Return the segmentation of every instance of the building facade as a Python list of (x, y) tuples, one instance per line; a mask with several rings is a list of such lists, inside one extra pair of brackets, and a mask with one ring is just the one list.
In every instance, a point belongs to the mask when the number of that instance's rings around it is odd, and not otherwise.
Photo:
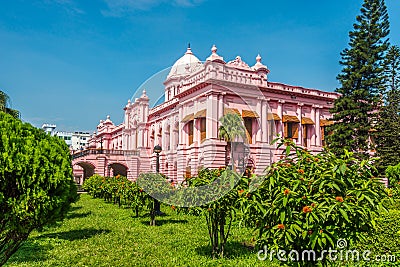
[[(313, 152), (321, 152), (325, 141), (325, 128), (330, 122), (331, 115), (329, 111), (339, 94), (268, 81), (269, 69), (263, 64), (258, 54), (254, 65), (250, 66), (239, 57), (227, 62), (217, 54), (217, 48), (213, 45), (210, 56), (203, 63), (193, 53), (189, 47), (183, 56), (175, 62), (164, 82), (165, 102), (153, 108), (149, 108), (149, 99), (145, 91), (133, 102), (129, 101), (124, 108), (124, 122), (116, 126), (109, 118), (101, 121), (88, 143), (88, 149), (73, 154), (74, 171), (76, 179), (80, 182), (95, 173), (107, 176), (119, 174), (126, 175), (130, 179), (136, 179), (141, 172), (155, 172), (155, 155), (152, 148), (156, 145), (160, 145), (162, 149), (160, 156), (160, 172), (177, 182), (183, 181), (185, 177), (196, 175), (201, 167), (216, 168), (229, 165), (236, 160), (238, 166), (241, 158), (243, 168), (250, 168), (259, 175), (274, 161), (278, 159), (280, 153), (271, 142), (277, 135), (292, 139), (295, 143), (304, 147)], [(236, 154), (244, 156), (230, 159), (232, 149), (226, 141), (219, 138), (220, 120), (223, 116), (230, 113), (235, 113), (242, 117), (247, 136), (243, 151), (235, 150)]]
[(53, 136), (56, 136), (61, 139), (64, 140), (70, 149), (73, 154), (75, 151), (79, 151), (84, 149), (87, 148), (88, 142), (91, 136), (89, 132), (83, 132), (77, 131), (73, 132), (61, 131), (57, 131), (56, 128), (57, 126), (54, 124), (50, 124), (46, 123), (42, 125), (42, 129), (47, 133)]

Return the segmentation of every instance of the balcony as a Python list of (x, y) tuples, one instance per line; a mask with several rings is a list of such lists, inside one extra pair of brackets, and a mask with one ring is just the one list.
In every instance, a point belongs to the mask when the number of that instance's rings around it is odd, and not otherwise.
[(113, 155), (120, 156), (139, 156), (139, 151), (137, 150), (122, 150), (104, 149), (88, 149), (80, 151), (79, 151), (72, 154), (72, 160), (90, 155), (104, 155), (109, 156)]

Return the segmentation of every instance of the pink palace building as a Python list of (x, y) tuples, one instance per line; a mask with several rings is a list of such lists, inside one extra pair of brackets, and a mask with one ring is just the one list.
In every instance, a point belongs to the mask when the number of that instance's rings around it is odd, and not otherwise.
[(86, 149), (73, 153), (74, 176), (78, 184), (82, 184), (84, 179), (94, 174), (109, 176), (120, 174), (134, 180), (140, 173), (155, 172), (156, 154), (152, 152), (155, 145), (160, 145), (162, 149), (160, 156), (160, 172), (166, 175), (175, 182), (181, 182), (186, 177), (196, 175), (198, 170), (203, 167), (214, 168), (229, 165), (228, 142), (219, 139), (220, 118), (229, 113), (236, 113), (242, 117), (246, 131), (248, 146), (245, 167), (250, 168), (257, 174), (261, 174), (271, 163), (279, 158), (280, 152), (270, 142), (278, 135), (293, 139), (298, 144), (313, 152), (321, 151), (324, 144), (325, 128), (330, 122), (331, 115), (329, 111), (339, 94), (268, 81), (269, 69), (262, 62), (259, 54), (253, 66), (248, 65), (238, 56), (233, 60), (227, 62), (217, 54), (217, 48), (213, 45), (210, 56), (202, 63), (188, 47), (185, 54), (175, 62), (164, 82), (165, 102), (153, 108), (149, 108), (149, 99), (144, 90), (141, 96), (133, 102), (129, 101), (124, 108), (124, 122), (115, 126), (108, 115), (107, 120), (101, 120)]

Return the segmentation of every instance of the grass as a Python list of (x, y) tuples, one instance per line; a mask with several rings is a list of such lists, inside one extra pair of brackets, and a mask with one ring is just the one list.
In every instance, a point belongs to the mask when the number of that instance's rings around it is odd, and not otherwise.
[(28, 239), (17, 252), (9, 260), (5, 266), (112, 266), (261, 266), (280, 266), (276, 263), (258, 261), (257, 252), (245, 247), (242, 243), (251, 239), (251, 233), (235, 226), (227, 245), (228, 258), (214, 260), (209, 256), (211, 248), (209, 244), (207, 228), (204, 218), (179, 214), (167, 207), (162, 207), (167, 216), (157, 217), (157, 227), (148, 226), (149, 220), (144, 212), (142, 217), (134, 218), (131, 209), (123, 209), (99, 199), (92, 199), (88, 194), (82, 194), (80, 200), (74, 204), (66, 219), (56, 227), (50, 227), (41, 232), (34, 231)]
[[(167, 216), (157, 217), (157, 227), (149, 226), (149, 217), (144, 212), (140, 218), (133, 217), (133, 212), (129, 209), (123, 209), (99, 199), (94, 199), (86, 194), (82, 194), (80, 200), (74, 204), (66, 219), (55, 227), (50, 227), (41, 232), (37, 231), (33, 232), (20, 248), (9, 260), (5, 266), (9, 267), (14, 266), (116, 266), (262, 266), (282, 266), (283, 262), (260, 261), (257, 257), (257, 252), (243, 245), (251, 239), (251, 232), (243, 228), (233, 227), (232, 232), (227, 244), (227, 258), (214, 260), (210, 256), (210, 248), (207, 229), (204, 218), (194, 216), (179, 214), (167, 207), (162, 208)], [(380, 221), (384, 235), (372, 236), (364, 243), (358, 244), (362, 250), (369, 249), (373, 252), (399, 255), (397, 238), (400, 234), (400, 228), (398, 211), (394, 210)], [(351, 263), (337, 262), (331, 266), (386, 266), (390, 263), (365, 262)], [(391, 266), (399, 266), (398, 262), (389, 264)]]

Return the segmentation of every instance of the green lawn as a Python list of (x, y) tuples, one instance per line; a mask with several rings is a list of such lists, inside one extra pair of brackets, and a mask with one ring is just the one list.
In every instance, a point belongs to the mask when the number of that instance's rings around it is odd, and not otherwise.
[[(162, 217), (157, 217), (158, 227), (152, 227), (148, 225), (149, 219), (146, 213), (142, 213), (143, 217), (134, 218), (131, 209), (123, 209), (99, 199), (94, 199), (86, 194), (82, 194), (80, 200), (75, 204), (65, 220), (57, 226), (48, 228), (41, 232), (33, 232), (29, 238), (8, 262), (5, 266), (141, 266), (282, 266), (283, 262), (258, 261), (257, 252), (248, 248), (242, 244), (251, 240), (251, 232), (234, 226), (231, 236), (228, 241), (227, 251), (229, 255), (224, 259), (213, 260), (209, 255), (210, 249), (205, 218), (179, 214), (167, 207), (162, 208), (167, 215)], [(363, 250), (368, 249), (379, 254), (396, 254), (399, 259), (400, 213), (394, 210), (390, 214), (383, 216), (378, 224), (382, 226), (380, 234), (371, 237), (364, 243), (358, 245)], [(333, 266), (388, 266), (390, 263), (362, 262), (347, 265), (343, 262), (336, 262)], [(398, 262), (389, 265), (398, 267)]]
[(83, 194), (80, 199), (73, 207), (67, 218), (56, 227), (49, 228), (42, 232), (34, 232), (18, 251), (8, 262), (5, 266), (145, 266), (280, 266), (276, 264), (273, 265), (269, 262), (262, 262), (257, 259), (257, 253), (242, 245), (243, 241), (248, 241), (251, 237), (251, 233), (235, 228), (228, 242), (228, 258), (214, 260), (209, 257), (210, 250), (207, 229), (204, 218), (186, 215), (178, 215), (168, 207), (162, 207), (167, 215), (157, 218), (159, 226), (155, 227), (148, 226), (149, 221), (145, 213), (141, 214), (145, 217), (133, 218), (133, 212), (129, 209), (119, 208), (100, 199), (92, 199), (88, 194)]

